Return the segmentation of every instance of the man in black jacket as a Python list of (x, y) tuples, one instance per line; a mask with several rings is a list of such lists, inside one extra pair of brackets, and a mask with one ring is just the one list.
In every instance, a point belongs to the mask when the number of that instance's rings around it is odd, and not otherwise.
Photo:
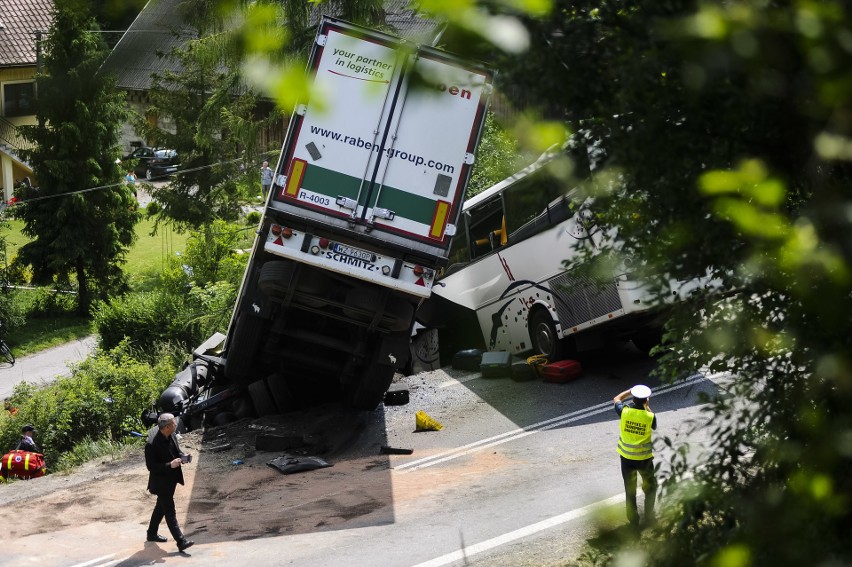
[(175, 417), (167, 412), (158, 416), (158, 424), (149, 430), (145, 451), (146, 466), (150, 473), (147, 489), (158, 497), (152, 513), (147, 533), (147, 541), (164, 542), (168, 540), (157, 533), (160, 522), (165, 518), (168, 527), (181, 552), (193, 545), (193, 541), (184, 537), (178, 524), (174, 500), (174, 493), (178, 483), (184, 485), (181, 463), (188, 462), (188, 455), (183, 454), (174, 435), (177, 425)]

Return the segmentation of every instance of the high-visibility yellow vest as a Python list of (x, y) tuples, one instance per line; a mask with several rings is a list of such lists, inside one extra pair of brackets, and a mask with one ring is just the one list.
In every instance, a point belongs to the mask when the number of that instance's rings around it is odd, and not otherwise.
[(624, 407), (620, 417), (620, 435), (617, 450), (620, 455), (631, 460), (646, 460), (653, 457), (651, 437), (652, 433), (652, 425), (654, 418), (654, 413), (643, 409)]

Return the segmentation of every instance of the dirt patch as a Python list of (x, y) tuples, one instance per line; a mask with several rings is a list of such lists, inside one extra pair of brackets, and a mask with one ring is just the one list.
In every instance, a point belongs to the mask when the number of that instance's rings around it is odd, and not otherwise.
[[(379, 412), (354, 412), (333, 405), (281, 416), (273, 416), (182, 434), (181, 447), (195, 458), (184, 469), (186, 485), (177, 489), (176, 498), (179, 519), (188, 536), (202, 535), (204, 541), (244, 539), (338, 528), (347, 525), (382, 524), (393, 521), (389, 458), (379, 455), (381, 445), (386, 444), (384, 419)], [(15, 481), (0, 487), (0, 504), (4, 507), (25, 501), (28, 512), (6, 528), (6, 537), (13, 539), (30, 534), (54, 532), (89, 523), (137, 522), (142, 535), (156, 499), (145, 490), (148, 476), (141, 448), (121, 459), (90, 463), (69, 474), (52, 474), (28, 481)], [(334, 466), (287, 476), (266, 464), (280, 455), (319, 456)], [(293, 449), (260, 452), (254, 447), (259, 434), (293, 441)]]

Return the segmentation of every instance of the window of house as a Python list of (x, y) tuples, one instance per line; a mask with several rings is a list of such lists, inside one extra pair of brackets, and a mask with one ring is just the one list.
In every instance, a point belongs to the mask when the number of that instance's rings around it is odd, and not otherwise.
[(35, 106), (35, 82), (22, 82), (20, 83), (5, 83), (2, 87), (3, 115), (9, 117), (34, 115), (36, 113)]

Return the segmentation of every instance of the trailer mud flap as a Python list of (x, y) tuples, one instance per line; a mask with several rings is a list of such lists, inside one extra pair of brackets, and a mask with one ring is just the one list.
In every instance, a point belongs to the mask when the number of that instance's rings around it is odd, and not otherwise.
[(408, 362), (410, 355), (409, 342), (411, 340), (407, 337), (387, 337), (382, 340), (377, 351), (375, 360), (379, 364), (396, 368), (404, 367)]

